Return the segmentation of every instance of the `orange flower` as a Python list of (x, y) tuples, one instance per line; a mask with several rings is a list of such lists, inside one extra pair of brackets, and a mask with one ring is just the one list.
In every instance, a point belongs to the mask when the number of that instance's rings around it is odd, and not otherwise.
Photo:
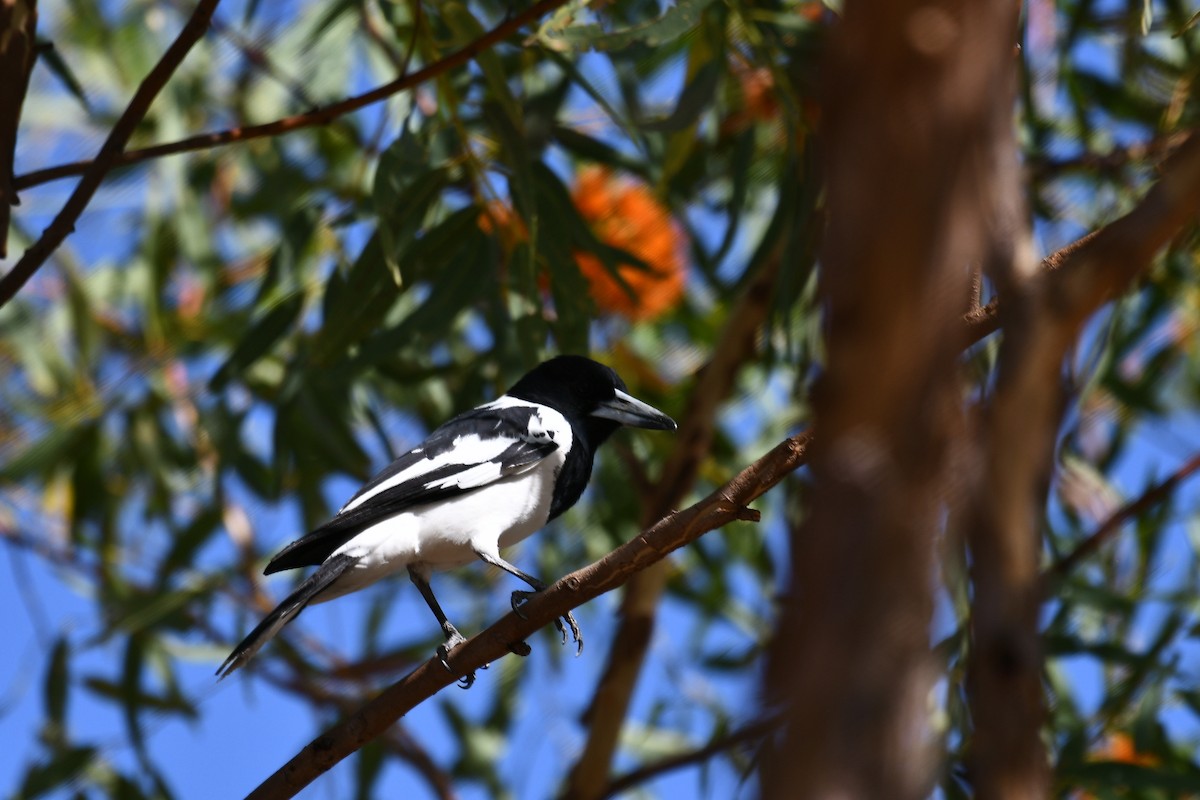
[(1159, 761), (1155, 756), (1141, 753), (1137, 749), (1133, 739), (1127, 732), (1116, 732), (1109, 735), (1103, 746), (1095, 752), (1092, 760), (1100, 760), (1127, 763), (1144, 766), (1155, 766)]
[[(1153, 755), (1138, 752), (1133, 737), (1124, 732), (1115, 732), (1108, 735), (1102, 744), (1089, 754), (1088, 761), (1108, 761), (1132, 764), (1142, 766), (1156, 766), (1160, 761)], [(1072, 796), (1073, 800), (1096, 800), (1095, 795), (1085, 791), (1076, 791)]]
[(506, 252), (510, 252), (520, 243), (527, 241), (529, 234), (524, 222), (505, 201), (494, 199), (488, 201), (481, 212), (477, 222), (480, 229), (485, 233), (495, 235)]
[(590, 287), (591, 296), (602, 311), (617, 313), (634, 320), (645, 320), (657, 317), (676, 306), (682, 297), (685, 279), (684, 254), (684, 236), (666, 208), (656, 199), (648, 187), (632, 179), (615, 177), (607, 168), (591, 167), (579, 171), (572, 196), (579, 213), (590, 225), (600, 241), (629, 252), (649, 266), (649, 271), (629, 264), (618, 265), (618, 273), (630, 292), (615, 279), (599, 258), (589, 253), (577, 253), (577, 262)]

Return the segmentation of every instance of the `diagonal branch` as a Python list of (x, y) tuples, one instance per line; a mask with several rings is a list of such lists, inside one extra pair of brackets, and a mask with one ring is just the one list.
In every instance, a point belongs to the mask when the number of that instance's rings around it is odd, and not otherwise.
[(764, 738), (778, 728), (782, 721), (779, 717), (769, 717), (749, 724), (714, 740), (699, 748), (667, 757), (632, 771), (614, 780), (602, 789), (600, 796), (601, 800), (619, 796), (666, 773), (704, 762), (719, 753), (730, 750), (743, 744)]
[(292, 797), (325, 771), (381, 734), (414, 707), (457, 680), (456, 674), (466, 674), (509, 654), (508, 643), (523, 640), (575, 607), (626, 582), (630, 577), (665, 558), (670, 552), (735, 519), (757, 519), (746, 507), (805, 461), (809, 439), (806, 433), (785, 440), (702, 501), (682, 511), (672, 513), (638, 536), (594, 563), (563, 578), (524, 605), (525, 620), (511, 613), (454, 650), (449, 659), (456, 673), (448, 672), (434, 659), (417, 668), (353, 714), (318, 737), (247, 796), (260, 800)]
[[(438, 800), (457, 800), (458, 794), (455, 789), (452, 776), (440, 767), (425, 748), (402, 726), (394, 726), (385, 731), (381, 738), (384, 745), (394, 756), (407, 764), (423, 777)], [(352, 714), (361, 703), (361, 698), (333, 691), (307, 675), (284, 678), (266, 675), (268, 682), (281, 689), (307, 699), (311, 704), (329, 707), (342, 714)]]
[(1186, 133), (1172, 132), (1159, 135), (1146, 140), (1116, 147), (1104, 153), (1088, 152), (1064, 158), (1038, 157), (1030, 160), (1026, 168), (1033, 179), (1047, 179), (1075, 172), (1089, 172), (1110, 173), (1136, 163), (1159, 158), (1171, 152), (1188, 137)]
[(42, 265), (73, 230), (76, 222), (90, 201), (106, 174), (117, 162), (128, 141), (148, 111), (155, 98), (195, 44), (204, 36), (219, 0), (200, 0), (187, 23), (159, 61), (142, 81), (126, 109), (116, 123), (94, 160), (88, 164), (78, 185), (44, 233), (0, 280), (0, 307), (4, 306)]
[[(1200, 211), (1200, 131), (1193, 131), (1161, 166), (1161, 178), (1129, 213), (1109, 224), (1068, 252), (1054, 268), (1042, 274), (1042, 286), (1037, 287), (1043, 314), (1072, 341), (1085, 320), (1104, 303), (1127, 290), (1129, 284), (1147, 268), (1153, 256), (1189, 222), (1195, 222)], [(1055, 342), (1041, 343), (1045, 349), (1054, 348)]]
[(1072, 550), (1043, 571), (1043, 580), (1066, 576), (1076, 568), (1080, 562), (1094, 553), (1106, 542), (1116, 534), (1126, 522), (1137, 517), (1160, 503), (1169, 499), (1181, 482), (1200, 470), (1200, 454), (1191, 458), (1167, 478), (1144, 491), (1140, 496), (1130, 501), (1115, 511), (1095, 530)]
[[(781, 258), (777, 253), (756, 275), (731, 312), (713, 356), (701, 371), (689, 399), (674, 449), (643, 508), (643, 525), (648, 525), (674, 509), (692, 489), (703, 461), (710, 451), (718, 410), (730, 392), (741, 369), (755, 349), (758, 332), (768, 315), (772, 304), (772, 292), (781, 268)], [(660, 564), (633, 577), (626, 588), (619, 612), (619, 625), (609, 652), (608, 660), (585, 717), (590, 730), (583, 751), (569, 774), (565, 796), (577, 800), (596, 798), (607, 781), (620, 734), (652, 636), (656, 612), (667, 581), (666, 564)]]
[[(524, 11), (513, 16), (462, 48), (411, 74), (407, 74), (364, 93), (299, 114), (262, 124), (244, 126), (198, 135), (121, 154), (112, 166), (123, 166), (169, 155), (208, 149), (233, 143), (280, 135), (307, 128), (325, 125), (341, 117), (426, 82), (430, 79), (461, 65), (520, 30), (526, 24), (565, 4), (568, 0), (541, 0)], [(82, 161), (59, 165), (17, 176), (13, 181), (17, 190), (84, 173), (93, 162)]]

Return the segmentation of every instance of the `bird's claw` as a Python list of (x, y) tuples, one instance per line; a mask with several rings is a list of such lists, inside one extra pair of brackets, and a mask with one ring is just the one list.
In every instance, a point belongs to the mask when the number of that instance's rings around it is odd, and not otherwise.
[[(571, 631), (572, 639), (577, 645), (577, 656), (582, 653), (583, 641), (579, 626), (572, 614), (569, 612), (561, 618), (555, 618), (554, 623), (556, 630), (559, 632), (563, 646), (567, 643), (567, 628)], [(522, 610), (522, 606), (537, 592), (514, 590), (511, 595), (511, 606), (514, 613), (523, 620), (528, 618)]]
[(510, 601), (511, 607), (514, 613), (523, 620), (528, 618), (520, 608), (533, 596), (534, 592), (519, 590), (514, 590), (511, 594)]
[[(583, 648), (583, 638), (577, 622), (569, 611), (564, 617), (572, 633), (573, 639), (577, 646), (576, 658), (581, 655)], [(566, 645), (566, 635), (559, 622), (559, 628), (562, 635), (562, 643)]]
[[(453, 674), (454, 672), (448, 661), (450, 652), (467, 641), (453, 626), (447, 632), (446, 641), (436, 649), (439, 662), (447, 671)], [(473, 671), (461, 676), (458, 680), (458, 685), (463, 689), (469, 689), (475, 681), (475, 675)], [(489, 665), (485, 664), (480, 668), (487, 669)]]
[(507, 644), (507, 646), (510, 652), (520, 657), (526, 657), (530, 655), (531, 651), (530, 645), (524, 641), (518, 641)]

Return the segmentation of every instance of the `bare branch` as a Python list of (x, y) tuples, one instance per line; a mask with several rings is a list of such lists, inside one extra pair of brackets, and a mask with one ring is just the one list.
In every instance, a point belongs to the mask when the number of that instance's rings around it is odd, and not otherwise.
[(107, 173), (116, 163), (129, 139), (148, 111), (155, 98), (194, 45), (204, 36), (219, 0), (199, 0), (193, 13), (178, 36), (142, 82), (93, 161), (88, 164), (78, 185), (44, 233), (0, 280), (0, 308), (6, 304), (74, 229), (75, 224)]
[(1042, 673), (1038, 621), (1044, 583), (1039, 569), (1041, 534), (1039, 524), (1044, 509), (1064, 401), (1061, 379), (1061, 362), (1088, 317), (1104, 303), (1123, 292), (1150, 263), (1156, 252), (1200, 211), (1200, 135), (1192, 134), (1162, 166), (1162, 178), (1130, 213), (1045, 260), (1043, 269), (1001, 295), (1000, 315), (1004, 330), (995, 395), (985, 417), (984, 474), (974, 493), (969, 521), (974, 597), (972, 622), (973, 652), (968, 688), (975, 733), (972, 749), (975, 788), (981, 797), (1038, 796), (1046, 793), (1047, 769), (1040, 733), (1043, 718)]
[[(439, 800), (455, 800), (458, 796), (451, 776), (435, 762), (429, 752), (402, 726), (396, 725), (389, 728), (381, 737), (383, 746), (395, 756), (409, 765), (424, 778)], [(313, 681), (308, 676), (297, 673), (287, 679), (268, 675), (268, 681), (277, 687), (307, 699), (315, 705), (322, 705), (333, 708), (344, 714), (352, 714), (361, 704), (361, 698), (335, 692)]]
[(457, 675), (472, 672), (509, 654), (508, 643), (521, 641), (575, 607), (626, 582), (629, 577), (663, 559), (668, 553), (737, 518), (746, 504), (754, 501), (804, 462), (809, 439), (806, 433), (785, 440), (705, 499), (683, 511), (670, 514), (630, 542), (625, 543), (600, 560), (565, 577), (531, 599), (523, 608), (525, 620), (511, 613), (451, 652), (450, 662), (456, 674), (448, 672), (433, 658), (387, 689), (361, 709), (314, 740), (247, 797), (262, 800), (292, 797), (318, 776), (384, 732), (395, 721), (436, 692), (455, 682)]
[(1053, 270), (1043, 273), (1041, 286), (1035, 288), (1043, 313), (1051, 317), (1069, 341), (1073, 341), (1085, 320), (1102, 305), (1127, 290), (1130, 283), (1147, 268), (1156, 253), (1189, 222), (1194, 222), (1200, 209), (1200, 133), (1193, 131), (1161, 166), (1161, 178), (1131, 212), (1103, 228), (1066, 253)]
[(772, 717), (752, 723), (714, 740), (702, 747), (665, 758), (630, 772), (614, 780), (605, 787), (599, 796), (603, 800), (620, 795), (666, 773), (707, 761), (713, 756), (752, 741), (758, 740), (770, 734), (780, 725), (781, 721), (779, 717)]
[(1200, 454), (1190, 459), (1164, 480), (1147, 489), (1138, 497), (1130, 501), (1115, 511), (1085, 539), (1078, 544), (1073, 550), (1062, 557), (1044, 571), (1043, 578), (1064, 577), (1070, 573), (1086, 558), (1093, 554), (1119, 531), (1124, 524), (1159, 504), (1169, 499), (1181, 482), (1200, 470)]
[(13, 183), (16, 142), (22, 106), (36, 57), (36, 25), (37, 21), (36, 0), (14, 0), (10, 2), (0, 2), (0, 72), (5, 78), (0, 84), (0, 259), (5, 258), (11, 206), (19, 204)]
[[(518, 31), (526, 24), (565, 4), (566, 0), (542, 0), (510, 18), (482, 36), (443, 58), (411, 74), (407, 74), (367, 92), (316, 109), (263, 124), (243, 126), (186, 138), (124, 153), (119, 156), (113, 166), (123, 166), (169, 155), (208, 149), (233, 143), (280, 135), (307, 128), (325, 125), (341, 117), (421, 84), (449, 70), (467, 63), (477, 55)], [(17, 176), (14, 181), (15, 188), (20, 189), (84, 173), (93, 162), (81, 161), (56, 166)]]
[[(778, 254), (764, 265), (732, 310), (713, 355), (701, 371), (690, 395), (676, 443), (657, 484), (647, 494), (648, 500), (643, 507), (643, 526), (647, 526), (681, 503), (694, 484), (697, 475), (711, 448), (717, 413), (734, 384), (741, 367), (754, 351), (757, 335), (771, 308), (771, 294), (781, 268)], [(627, 585), (618, 614), (619, 625), (609, 650), (609, 658), (584, 719), (590, 730), (583, 750), (567, 780), (566, 797), (582, 800), (596, 798), (607, 781), (620, 734), (652, 636), (658, 604), (665, 589), (667, 575), (666, 564), (659, 564), (635, 575)]]
[(1160, 158), (1172, 152), (1187, 139), (1187, 133), (1172, 132), (1146, 140), (1116, 147), (1104, 153), (1088, 152), (1064, 158), (1054, 158), (1044, 157), (1032, 160), (1025, 167), (1034, 179), (1046, 179), (1074, 172), (1111, 172), (1131, 164)]

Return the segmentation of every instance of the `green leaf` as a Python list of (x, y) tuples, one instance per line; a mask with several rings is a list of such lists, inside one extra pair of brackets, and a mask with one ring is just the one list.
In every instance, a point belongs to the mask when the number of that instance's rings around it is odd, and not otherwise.
[(1058, 777), (1062, 783), (1073, 788), (1105, 790), (1124, 789), (1139, 792), (1161, 790), (1182, 793), (1200, 791), (1200, 776), (1194, 772), (1182, 773), (1167, 766), (1151, 766), (1111, 761), (1085, 761), (1060, 768)]
[(715, 93), (722, 74), (721, 66), (713, 59), (699, 67), (693, 77), (684, 88), (675, 107), (669, 115), (663, 119), (638, 122), (639, 127), (645, 130), (656, 132), (676, 132), (684, 130), (695, 123), (703, 112), (709, 108)]
[(56, 467), (69, 463), (73, 460), (83, 433), (79, 426), (61, 425), (48, 429), (43, 436), (27, 446), (13, 458), (0, 465), (0, 480), (14, 482), (47, 475)]
[(60, 636), (55, 642), (51, 652), (49, 665), (46, 674), (44, 686), (44, 703), (50, 728), (50, 738), (56, 744), (65, 741), (66, 733), (66, 711), (70, 686), (69, 665), (70, 646), (65, 636)]
[(34, 765), (26, 773), (22, 782), (19, 796), (24, 800), (31, 800), (75, 780), (93, 761), (97, 753), (94, 747), (72, 747), (57, 751), (49, 761)]
[(485, 116), (500, 142), (504, 160), (511, 166), (510, 190), (515, 208), (528, 227), (530, 247), (527, 252), (527, 258), (519, 262), (527, 274), (533, 273), (541, 231), (540, 212), (533, 186), (533, 171), (534, 163), (523, 131), (516, 127), (509, 118), (497, 112), (495, 104), (487, 104), (484, 108)]
[(126, 686), (97, 676), (89, 676), (83, 680), (84, 687), (97, 696), (121, 705), (132, 704), (144, 709), (161, 713), (175, 713), (191, 719), (198, 719), (198, 712), (194, 705), (182, 696), (174, 695), (163, 696), (140, 690), (131, 694)]
[(323, 306), (323, 322), (312, 342), (312, 362), (319, 366), (327, 366), (344, 355), (347, 350), (376, 328), (409, 284), (397, 285), (394, 272), (389, 269), (384, 255), (381, 235), (378, 230), (367, 242), (344, 278), (336, 275), (329, 282)]
[(383, 256), (397, 287), (404, 283), (399, 257), (415, 238), (431, 205), (440, 195), (448, 180), (448, 174), (445, 169), (429, 167), (427, 154), (412, 132), (406, 131), (381, 154), (374, 181), (372, 196), (379, 223), (377, 231)]
[[(261, 305), (275, 296), (276, 288), (282, 285), (285, 291), (294, 292), (305, 283), (302, 274), (305, 256), (312, 247), (319, 229), (320, 209), (311, 205), (301, 204), (288, 211), (282, 221), (279, 240), (269, 259), (263, 279), (259, 285), (255, 301), (255, 305)], [(170, 239), (176, 235), (174, 228), (168, 226), (165, 236)]]
[[(507, 77), (501, 58), (493, 48), (487, 48), (476, 54), (474, 59), (483, 74), (492, 99), (502, 107), (514, 127), (518, 129), (523, 129), (523, 111), (508, 86)], [(488, 32), (461, 2), (451, 2), (442, 7), (443, 18), (454, 34), (455, 42), (462, 47), (481, 39)]]
[(668, 8), (661, 17), (617, 31), (607, 32), (598, 24), (569, 25), (574, 13), (574, 9), (565, 9), (554, 15), (540, 28), (537, 37), (545, 47), (558, 50), (620, 50), (635, 44), (642, 44), (652, 48), (661, 47), (684, 35), (698, 24), (701, 14), (714, 0), (678, 0), (675, 5)]
[(555, 125), (552, 130), (553, 139), (562, 147), (584, 160), (606, 165), (625, 171), (636, 171), (636, 165), (631, 163), (630, 159), (610, 145), (573, 128), (560, 125)]
[[(571, 82), (583, 89), (630, 141), (640, 145), (644, 144), (639, 136), (636, 128), (628, 118), (618, 113), (616, 109), (585, 74), (581, 73), (574, 61), (551, 49), (547, 52), (556, 65), (567, 75)], [(556, 130), (561, 136), (563, 131), (578, 133), (574, 128), (556, 126)], [(583, 139), (598, 145), (601, 143), (579, 134)], [(603, 145), (604, 150), (599, 152), (617, 152), (610, 147)], [(602, 163), (617, 163), (601, 158), (597, 158)]]
[(148, 760), (143, 729), (141, 724), (142, 700), (144, 696), (141, 685), (146, 656), (146, 634), (134, 633), (127, 639), (123, 661), (119, 689), (120, 695), (119, 700), (125, 721), (130, 743), (142, 761)]
[(487, 258), (491, 250), (490, 243), (476, 225), (463, 231), (463, 237), (456, 247), (443, 250), (446, 258), (436, 280), (429, 285), (430, 294), (425, 300), (395, 326), (383, 331), (364, 342), (356, 360), (359, 365), (374, 363), (390, 357), (399, 349), (410, 346), (415, 342), (428, 343), (437, 341), (445, 336), (462, 312), (482, 296), (495, 291)]
[(209, 389), (214, 392), (222, 391), (232, 378), (243, 373), (252, 364), (273, 349), (278, 342), (297, 323), (304, 306), (305, 296), (301, 293), (294, 293), (277, 304), (257, 320), (243, 337), (233, 352), (209, 381)]
[(354, 796), (356, 800), (369, 800), (379, 795), (374, 789), (381, 775), (385, 760), (385, 751), (380, 741), (377, 739), (368, 743), (358, 751), (356, 761), (356, 773), (355, 792)]
[[(214, 503), (201, 509), (189, 523), (172, 537), (170, 549), (160, 562), (156, 574), (157, 582), (164, 587), (176, 571), (193, 563), (194, 557), (199, 550), (219, 529), (222, 523), (222, 515), (218, 504)], [(246, 458), (250, 458), (239, 446), (237, 453)]]
[(38, 59), (43, 64), (61, 81), (71, 95), (77, 99), (85, 111), (91, 114), (92, 110), (84, 89), (82, 85), (69, 65), (63, 58), (57, 47), (50, 43), (39, 42)]

